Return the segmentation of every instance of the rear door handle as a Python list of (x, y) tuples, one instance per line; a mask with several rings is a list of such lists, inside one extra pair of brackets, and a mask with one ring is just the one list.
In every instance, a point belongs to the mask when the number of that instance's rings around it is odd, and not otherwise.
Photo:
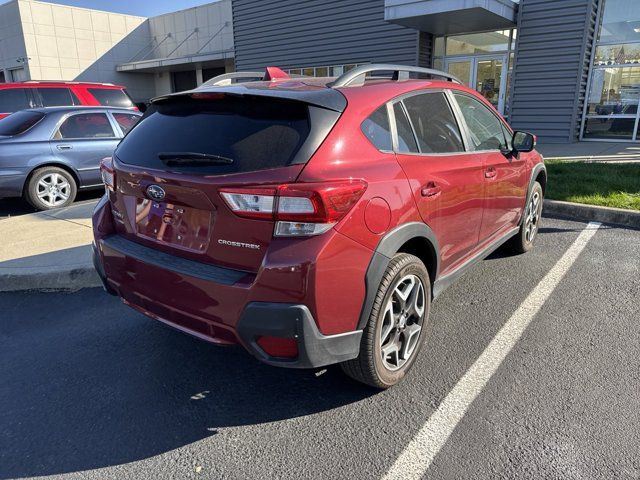
[(485, 178), (489, 179), (494, 178), (496, 177), (497, 173), (496, 169), (493, 167), (489, 167), (485, 172)]
[(71, 150), (73, 147), (70, 145), (58, 145), (55, 147), (59, 150)]
[(421, 191), (421, 195), (424, 197), (434, 197), (438, 196), (441, 192), (441, 187), (440, 187), (433, 182), (428, 183), (422, 187)]

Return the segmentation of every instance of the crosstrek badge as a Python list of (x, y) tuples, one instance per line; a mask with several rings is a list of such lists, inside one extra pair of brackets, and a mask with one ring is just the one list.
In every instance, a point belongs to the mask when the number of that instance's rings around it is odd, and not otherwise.
[(246, 248), (257, 250), (259, 250), (260, 246), (256, 244), (232, 241), (223, 239), (218, 239), (218, 243), (222, 245), (237, 247)]

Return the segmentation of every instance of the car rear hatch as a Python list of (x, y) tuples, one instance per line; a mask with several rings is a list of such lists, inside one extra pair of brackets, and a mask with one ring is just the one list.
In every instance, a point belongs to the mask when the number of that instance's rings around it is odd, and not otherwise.
[(253, 195), (257, 190), (293, 182), (336, 122), (346, 102), (339, 92), (329, 89), (331, 101), (317, 100), (324, 97), (285, 90), (285, 95), (276, 95), (274, 90), (228, 87), (214, 92), (196, 91), (156, 99), (137, 126), (125, 137), (114, 154), (113, 169), (117, 186), (111, 196), (117, 231), (129, 240), (189, 259), (249, 272), (258, 271), (274, 232), (274, 220), (235, 215), (221, 191), (242, 187), (247, 202), (256, 208), (263, 197)]

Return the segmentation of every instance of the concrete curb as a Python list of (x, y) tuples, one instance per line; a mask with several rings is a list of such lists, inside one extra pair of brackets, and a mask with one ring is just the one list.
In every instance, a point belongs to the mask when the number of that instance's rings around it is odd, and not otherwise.
[(640, 229), (640, 211), (622, 209), (573, 203), (561, 201), (544, 199), (544, 213), (548, 215), (562, 216), (584, 221), (594, 221), (619, 225), (627, 227)]
[(0, 273), (0, 292), (10, 292), (30, 290), (35, 291), (75, 291), (86, 288), (103, 286), (92, 264), (89, 265), (80, 265), (62, 269), (58, 268), (35, 269), (17, 273), (14, 272), (5, 274)]

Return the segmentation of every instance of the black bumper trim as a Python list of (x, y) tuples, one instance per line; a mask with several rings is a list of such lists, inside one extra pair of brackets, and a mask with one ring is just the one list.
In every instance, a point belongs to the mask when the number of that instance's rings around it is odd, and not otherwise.
[(92, 249), (92, 259), (94, 267), (103, 285), (104, 290), (108, 293), (112, 295), (117, 296), (117, 292), (108, 284), (101, 260), (100, 255), (94, 243)]
[(101, 240), (102, 245), (126, 256), (157, 267), (192, 277), (224, 285), (232, 285), (250, 274), (246, 272), (217, 266), (186, 259), (165, 253), (160, 251), (128, 240), (118, 235), (111, 235)]
[[(362, 330), (327, 336), (321, 334), (308, 308), (303, 305), (260, 302), (252, 302), (246, 306), (237, 325), (238, 334), (247, 349), (262, 362), (275, 366), (293, 368), (315, 368), (337, 363), (356, 358), (359, 353)], [(256, 342), (259, 336), (269, 336), (283, 338), (296, 338), (298, 347), (298, 358), (290, 359), (273, 357), (264, 352)]]

